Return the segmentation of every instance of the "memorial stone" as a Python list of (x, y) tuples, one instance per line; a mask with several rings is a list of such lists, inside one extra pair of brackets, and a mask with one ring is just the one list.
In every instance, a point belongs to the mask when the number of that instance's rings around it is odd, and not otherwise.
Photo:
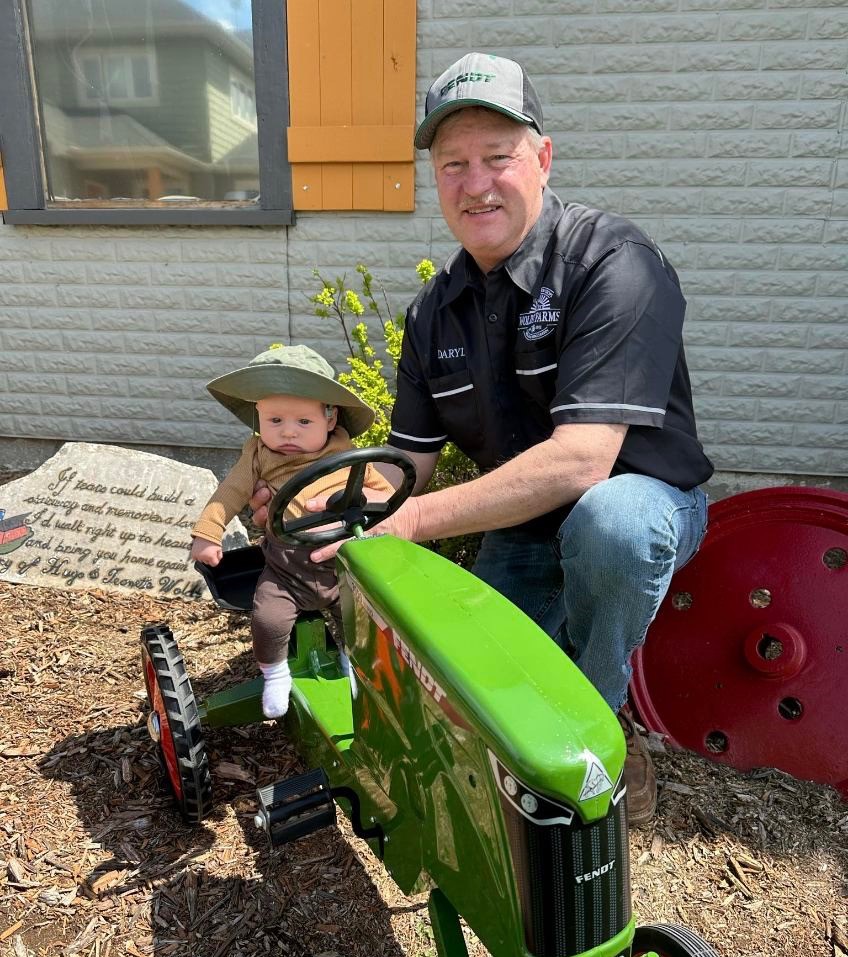
[[(211, 470), (190, 466), (153, 454), (93, 443), (67, 443), (38, 469), (16, 481), (0, 486), (0, 581), (47, 587), (142, 592), (156, 597), (207, 598), (209, 590), (189, 559), (190, 529), (218, 482)], [(242, 523), (236, 518), (228, 526), (223, 545), (224, 550), (248, 544)]]

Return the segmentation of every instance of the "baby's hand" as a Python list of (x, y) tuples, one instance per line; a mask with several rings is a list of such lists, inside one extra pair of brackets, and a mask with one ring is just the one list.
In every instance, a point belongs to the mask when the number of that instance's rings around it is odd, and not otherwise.
[(197, 537), (193, 537), (190, 556), (193, 561), (199, 561), (213, 567), (218, 565), (222, 559), (223, 554), (221, 546), (213, 542)]
[(249, 506), (253, 512), (252, 519), (253, 524), (260, 528), (264, 528), (267, 522), (268, 516), (268, 506), (273, 496), (273, 491), (264, 480), (260, 479), (255, 482), (253, 494), (249, 501)]

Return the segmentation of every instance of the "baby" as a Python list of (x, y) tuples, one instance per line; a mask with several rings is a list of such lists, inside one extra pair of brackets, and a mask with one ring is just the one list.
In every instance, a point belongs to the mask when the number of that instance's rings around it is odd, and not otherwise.
[[(226, 524), (247, 505), (258, 479), (263, 479), (274, 492), (309, 464), (323, 457), (354, 448), (350, 439), (366, 431), (375, 418), (372, 409), (336, 380), (331, 365), (308, 346), (272, 346), (242, 368), (213, 380), (206, 388), (254, 432), (245, 444), (238, 462), (218, 486), (192, 530), (191, 558), (214, 567), (222, 560), (221, 542)], [(341, 671), (350, 676), (350, 664), (343, 648), (338, 586), (333, 559), (317, 565), (308, 558), (315, 545), (285, 545), (266, 535), (262, 543), (266, 565), (258, 581), (253, 604), (251, 624), (254, 654), (264, 678), (262, 709), (266, 718), (278, 718), (287, 712), (292, 681), (287, 658), (290, 632), (300, 611), (324, 610), (331, 615), (333, 636), (338, 645)], [(340, 469), (308, 486), (288, 505), (287, 518), (303, 516), (307, 499), (327, 496), (345, 487), (349, 470)], [(363, 484), (388, 498), (394, 490), (392, 486), (369, 464)]]

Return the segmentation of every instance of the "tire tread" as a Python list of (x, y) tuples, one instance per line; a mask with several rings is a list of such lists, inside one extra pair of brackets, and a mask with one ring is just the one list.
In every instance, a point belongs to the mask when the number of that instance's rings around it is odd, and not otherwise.
[(167, 624), (148, 625), (141, 631), (141, 641), (152, 664), (161, 696), (164, 704), (180, 771), (181, 799), (170, 786), (184, 820), (190, 824), (197, 824), (210, 812), (212, 804), (212, 787), (208, 756), (196, 701), (183, 657), (178, 648), (175, 638)]
[(681, 925), (673, 924), (651, 924), (637, 926), (632, 951), (634, 957), (646, 952), (655, 951), (661, 957), (718, 957), (717, 952), (696, 933)]

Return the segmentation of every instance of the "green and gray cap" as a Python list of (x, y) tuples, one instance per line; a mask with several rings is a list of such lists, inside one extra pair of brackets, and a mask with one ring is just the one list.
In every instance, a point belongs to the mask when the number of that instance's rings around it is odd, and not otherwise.
[(532, 126), (541, 134), (544, 130), (541, 105), (535, 88), (521, 65), (512, 60), (492, 55), (474, 52), (466, 55), (446, 70), (430, 87), (425, 101), (425, 117), (415, 133), (414, 146), (419, 149), (430, 149), (438, 125), (449, 113), (471, 106), (480, 106), (497, 111), (521, 123)]
[(275, 344), (255, 358), (245, 367), (216, 378), (207, 384), (207, 389), (215, 399), (252, 429), (256, 429), (255, 407), (256, 402), (271, 395), (290, 395), (314, 400), (338, 407), (340, 423), (352, 438), (365, 432), (374, 421), (375, 415), (372, 409), (352, 392), (335, 380), (333, 367), (318, 353), (306, 346), (286, 346)]

